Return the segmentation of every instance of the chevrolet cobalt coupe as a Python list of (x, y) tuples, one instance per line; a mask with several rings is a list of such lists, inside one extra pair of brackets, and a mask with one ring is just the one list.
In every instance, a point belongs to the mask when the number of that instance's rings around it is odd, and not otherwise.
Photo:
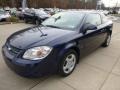
[(81, 57), (92, 51), (93, 51), (100, 46), (106, 47), (109, 46), (110, 40), (111, 40), (112, 28), (113, 24), (112, 21), (108, 20), (103, 14), (97, 12), (87, 11), (69, 11), (65, 12), (61, 12), (57, 14), (56, 14), (44, 21), (41, 25), (28, 28), (25, 29), (15, 33), (10, 36), (7, 40), (5, 44), (2, 49), (3, 56), (6, 63), (11, 69), (20, 75), (30, 77), (47, 75), (48, 74), (58, 73), (63, 76), (67, 76), (71, 74), (75, 68)]

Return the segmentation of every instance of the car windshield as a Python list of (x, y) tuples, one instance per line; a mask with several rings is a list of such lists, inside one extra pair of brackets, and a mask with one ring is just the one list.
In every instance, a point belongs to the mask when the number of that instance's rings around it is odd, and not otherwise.
[(50, 27), (58, 28), (69, 29), (73, 29), (77, 27), (80, 23), (82, 21), (84, 14), (83, 13), (69, 12), (61, 12), (59, 13), (54, 15), (49, 18), (42, 23), (42, 25)]
[(34, 10), (29, 9), (24, 11), (27, 13), (34, 13)]
[(47, 13), (43, 12), (45, 11), (39, 10), (34, 11), (37, 13), (35, 14), (42, 15), (47, 15)]

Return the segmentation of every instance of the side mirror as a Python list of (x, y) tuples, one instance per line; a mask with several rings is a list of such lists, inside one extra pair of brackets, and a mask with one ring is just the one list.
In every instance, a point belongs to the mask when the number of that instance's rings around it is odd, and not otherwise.
[(89, 30), (96, 30), (97, 28), (97, 26), (92, 24), (85, 24), (83, 27), (83, 33), (86, 33), (88, 29)]

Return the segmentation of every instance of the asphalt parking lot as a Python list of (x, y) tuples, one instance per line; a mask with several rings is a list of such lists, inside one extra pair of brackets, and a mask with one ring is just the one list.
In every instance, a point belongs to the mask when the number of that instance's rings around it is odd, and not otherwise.
[[(83, 58), (77, 66), (74, 72), (69, 76), (64, 78), (56, 75), (48, 76), (50, 77), (34, 78), (32, 79), (24, 78), (18, 75), (13, 72), (5, 65), (1, 52), (0, 53), (0, 90), (120, 90), (120, 23), (114, 23), (112, 39), (111, 44), (108, 48), (103, 48), (101, 47), (89, 55)], [(33, 26), (28, 24), (24, 24), (20, 23), (22, 24), (16, 24), (0, 25), (0, 52), (3, 44), (4, 44), (7, 37), (14, 32), (22, 29), (28, 27)]]

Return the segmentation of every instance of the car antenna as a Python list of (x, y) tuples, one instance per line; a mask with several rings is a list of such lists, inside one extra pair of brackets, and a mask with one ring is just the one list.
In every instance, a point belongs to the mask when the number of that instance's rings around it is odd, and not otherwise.
[(40, 26), (37, 26), (37, 28), (41, 33), (42, 35), (39, 37), (46, 36), (48, 35), (46, 34), (44, 34), (41, 29)]

